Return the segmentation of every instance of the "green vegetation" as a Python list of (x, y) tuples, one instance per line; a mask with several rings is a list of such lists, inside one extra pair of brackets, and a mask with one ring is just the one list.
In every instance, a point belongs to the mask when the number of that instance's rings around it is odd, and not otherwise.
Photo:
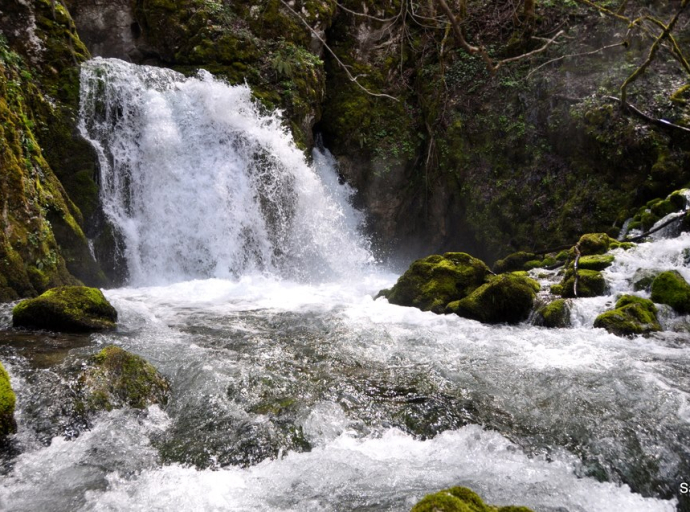
[(527, 319), (532, 309), (536, 293), (541, 288), (537, 282), (529, 278), (508, 274), (490, 277), (487, 283), (479, 287), (466, 297), (458, 301), (451, 302), (447, 307), (446, 312), (456, 313), (460, 316), (477, 320), (486, 323), (518, 323)]
[(606, 282), (601, 272), (593, 270), (578, 270), (577, 275), (577, 289), (575, 294), (575, 286), (576, 276), (574, 270), (570, 269), (566, 273), (562, 281), (559, 289), (552, 288), (552, 293), (557, 293), (567, 298), (582, 297), (592, 297), (604, 295), (606, 288)]
[(394, 287), (385, 295), (390, 303), (399, 305), (416, 307), (425, 311), (432, 311), (438, 313), (444, 312), (447, 304), (465, 297), (472, 291), (481, 285), (490, 271), (484, 262), (465, 253), (447, 253), (442, 256), (434, 255), (415, 261), (410, 267), (398, 280)]
[(16, 431), (16, 423), (14, 419), (14, 414), (16, 401), (16, 397), (10, 383), (9, 375), (0, 362), (0, 440), (6, 436)]
[(506, 506), (500, 507), (487, 505), (483, 501), (476, 493), (469, 489), (464, 487), (453, 487), (426, 496), (412, 508), (411, 512), (533, 512), (526, 507), (518, 506)]
[(652, 283), (651, 290), (651, 298), (654, 302), (671, 306), (677, 312), (681, 314), (690, 314), (690, 284), (676, 271), (667, 271), (660, 274), (656, 277)]
[(651, 300), (631, 295), (624, 295), (617, 301), (614, 309), (603, 313), (596, 318), (594, 323), (594, 327), (603, 328), (612, 333), (621, 336), (628, 336), (646, 334), (662, 330), (657, 318), (657, 308)]
[(542, 307), (537, 312), (537, 324), (550, 328), (559, 328), (568, 327), (570, 324), (570, 313), (569, 302), (564, 299), (557, 299)]
[(69, 332), (83, 332), (107, 330), (116, 328), (117, 312), (98, 289), (79, 286), (67, 286), (50, 289), (37, 298), (24, 300), (15, 306), (13, 310), (13, 326)]
[(85, 401), (82, 407), (89, 411), (108, 410), (125, 406), (142, 409), (152, 404), (166, 404), (169, 396), (170, 386), (164, 377), (147, 361), (116, 346), (107, 346), (92, 358), (93, 366), (88, 369), (80, 376), (79, 381), (86, 394)]

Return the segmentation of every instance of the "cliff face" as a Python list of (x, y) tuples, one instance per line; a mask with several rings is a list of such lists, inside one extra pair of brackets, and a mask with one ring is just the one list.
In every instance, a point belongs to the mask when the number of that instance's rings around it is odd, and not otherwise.
[(99, 286), (107, 280), (91, 256), (84, 233), (84, 216), (93, 214), (97, 207), (97, 189), (94, 182), (95, 162), (91, 148), (77, 137), (75, 127), (78, 102), (78, 63), (88, 57), (88, 52), (78, 39), (72, 20), (63, 6), (46, 0), (33, 2), (3, 2), (0, 17), (0, 134), (0, 208), (2, 212), (2, 229), (0, 233), (0, 300), (11, 300), (21, 296), (33, 296), (53, 286), (78, 283), (80, 279)]
[[(482, 43), (495, 61), (534, 51), (532, 57), (505, 65), (496, 74), (489, 73), (482, 59), (459, 48), (446, 18), (434, 2), (422, 6), (404, 1), (262, 0), (239, 2), (204, 0), (67, 0), (4, 0), (0, 9), (2, 88), (2, 192), (3, 217), (1, 286), (5, 300), (78, 279), (96, 286), (107, 281), (89, 254), (84, 233), (96, 238), (95, 249), (109, 276), (117, 282), (123, 275), (112, 255), (113, 237), (99, 212), (95, 157), (75, 130), (78, 95), (78, 65), (89, 53), (171, 68), (190, 74), (202, 67), (234, 84), (247, 81), (267, 108), (282, 108), (297, 142), (306, 150), (319, 132), (339, 160), (341, 175), (358, 189), (357, 204), (367, 209), (370, 229), (384, 252), (400, 260), (443, 250), (465, 250), (488, 260), (519, 249), (532, 250), (571, 242), (584, 232), (616, 232), (632, 209), (690, 182), (690, 143), (686, 133), (641, 119), (609, 99), (646, 56), (652, 40), (638, 31), (628, 35), (619, 21), (568, 2), (538, 2), (537, 18), (528, 25), (506, 5), (470, 0), (464, 29), (473, 44)], [(688, 75), (671, 52), (662, 48), (649, 70), (630, 89), (630, 101), (654, 118), (689, 127)], [(690, 47), (690, 26), (686, 12), (674, 32), (680, 48)], [(667, 21), (676, 3), (662, 1), (647, 13)], [(535, 51), (561, 30), (563, 34), (545, 51)], [(637, 2), (629, 2), (629, 15), (634, 16)]]

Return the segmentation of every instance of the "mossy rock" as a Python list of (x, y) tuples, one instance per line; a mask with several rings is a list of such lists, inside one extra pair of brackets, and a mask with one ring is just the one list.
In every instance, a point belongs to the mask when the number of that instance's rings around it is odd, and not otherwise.
[(85, 392), (85, 407), (87, 411), (110, 410), (125, 406), (142, 409), (152, 404), (166, 404), (169, 396), (170, 387), (166, 379), (149, 363), (139, 356), (130, 353), (117, 346), (107, 346), (92, 358), (92, 366), (81, 375), (79, 381)]
[[(567, 298), (582, 297), (592, 297), (604, 295), (606, 291), (606, 282), (601, 272), (593, 270), (585, 270), (583, 269), (578, 271), (577, 295), (575, 295), (574, 287), (575, 281), (575, 273), (572, 269), (566, 273), (561, 284), (560, 295)], [(556, 293), (553, 286), (551, 291)]]
[(661, 327), (658, 321), (657, 314), (657, 308), (651, 300), (631, 295), (625, 295), (616, 302), (615, 309), (603, 313), (598, 316), (594, 323), (594, 327), (599, 328), (603, 328), (612, 333), (621, 336), (642, 335), (660, 331)]
[(535, 254), (527, 252), (516, 252), (494, 263), (493, 267), (493, 271), (498, 274), (508, 272), (523, 270), (528, 270), (536, 267), (532, 266), (525, 268), (528, 262), (533, 265), (538, 264), (541, 260), (538, 259)]
[(562, 328), (570, 326), (570, 312), (569, 301), (565, 299), (556, 299), (538, 310), (537, 313), (536, 323), (545, 327), (552, 328)]
[(464, 487), (454, 487), (426, 496), (412, 508), (411, 512), (532, 512), (530, 508), (519, 506), (509, 506), (499, 507), (487, 505), (476, 493), (469, 489)]
[(465, 297), (472, 291), (482, 284), (490, 271), (484, 262), (465, 253), (447, 253), (442, 256), (438, 255), (433, 255), (415, 261), (410, 267), (398, 280), (386, 295), (390, 303), (399, 305), (416, 307), (424, 311), (443, 312), (447, 304)]
[(536, 294), (540, 287), (538, 283), (532, 279), (508, 274), (491, 277), (488, 283), (482, 285), (465, 298), (449, 304), (446, 310), (447, 313), (455, 313), (463, 317), (478, 320), (485, 323), (518, 323), (527, 319), (533, 307)]
[(85, 332), (109, 330), (116, 329), (117, 312), (107, 300), (99, 289), (80, 286), (65, 286), (51, 289), (36, 298), (24, 300), (15, 306), (13, 310), (13, 326), (67, 332)]
[(677, 312), (681, 314), (690, 314), (690, 286), (680, 274), (676, 271), (668, 271), (660, 273), (653, 281), (651, 288), (651, 297), (654, 302), (669, 305)]
[(582, 256), (590, 255), (603, 254), (609, 250), (611, 243), (617, 241), (610, 237), (605, 233), (595, 233), (591, 234), (586, 234), (581, 237), (577, 245)]
[(14, 414), (16, 401), (16, 397), (10, 383), (9, 375), (0, 362), (0, 439), (12, 433), (16, 432), (16, 423), (14, 418)]
[(600, 271), (605, 269), (612, 265), (615, 259), (614, 255), (606, 254), (601, 255), (593, 255), (583, 256), (579, 259), (578, 264), (578, 268), (584, 270), (591, 270)]

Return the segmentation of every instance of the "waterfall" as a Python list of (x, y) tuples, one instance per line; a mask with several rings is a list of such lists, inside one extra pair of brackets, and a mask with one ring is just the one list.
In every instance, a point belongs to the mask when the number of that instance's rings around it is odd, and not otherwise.
[(367, 240), (358, 234), (364, 218), (350, 206), (348, 199), (353, 190), (337, 184), (331, 156), (315, 149), (314, 166), (309, 165), (288, 134), (278, 113), (267, 113), (253, 101), (248, 86), (230, 86), (202, 70), (191, 79), (171, 70), (130, 64), (119, 60), (97, 58), (82, 65), (80, 130), (98, 151), (100, 166), (101, 200), (106, 217), (124, 240), (124, 252), (131, 285), (161, 284), (199, 278), (237, 278), (245, 274), (260, 273), (309, 282), (352, 275), (372, 260)]

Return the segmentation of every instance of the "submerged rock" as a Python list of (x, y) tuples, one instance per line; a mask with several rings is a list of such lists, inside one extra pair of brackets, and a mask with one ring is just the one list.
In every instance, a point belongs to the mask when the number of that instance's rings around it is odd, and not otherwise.
[(651, 286), (651, 297), (654, 302), (669, 305), (677, 312), (681, 314), (690, 314), (690, 286), (680, 274), (676, 271), (667, 271), (660, 274), (655, 278)]
[(540, 288), (539, 284), (532, 279), (511, 274), (504, 274), (490, 278), (489, 282), (479, 287), (463, 299), (449, 303), (445, 311), (455, 313), (460, 316), (481, 321), (487, 323), (518, 323), (527, 319), (533, 307), (536, 293)]
[(631, 295), (624, 295), (616, 302), (615, 309), (602, 313), (595, 319), (594, 328), (603, 328), (612, 333), (621, 336), (642, 335), (660, 331), (661, 327), (658, 321), (657, 314), (657, 308), (651, 300)]
[(107, 346), (92, 358), (93, 366), (86, 370), (79, 379), (85, 393), (83, 407), (88, 411), (101, 410), (109, 410), (125, 406), (142, 409), (152, 404), (163, 404), (167, 403), (170, 387), (166, 379), (149, 363), (139, 356), (130, 353), (116, 346)]
[(443, 312), (448, 303), (462, 299), (483, 283), (490, 270), (484, 262), (465, 253), (452, 252), (441, 255), (432, 255), (415, 261), (390, 290), (380, 292), (393, 304), (416, 307), (424, 311)]
[(499, 507), (487, 505), (483, 501), (476, 493), (469, 489), (464, 487), (453, 487), (433, 494), (429, 494), (413, 507), (411, 512), (532, 512), (530, 508), (519, 506), (507, 506)]
[(13, 313), (13, 326), (69, 332), (85, 332), (116, 329), (117, 312), (107, 300), (99, 289), (80, 286), (65, 286), (51, 289), (37, 298), (25, 300), (14, 306)]
[(537, 311), (536, 323), (545, 327), (552, 328), (561, 328), (570, 326), (570, 311), (569, 302), (565, 299), (557, 299), (544, 306)]
[(0, 439), (16, 431), (16, 423), (14, 418), (14, 414), (16, 401), (16, 397), (10, 383), (9, 376), (2, 364), (0, 362)]

